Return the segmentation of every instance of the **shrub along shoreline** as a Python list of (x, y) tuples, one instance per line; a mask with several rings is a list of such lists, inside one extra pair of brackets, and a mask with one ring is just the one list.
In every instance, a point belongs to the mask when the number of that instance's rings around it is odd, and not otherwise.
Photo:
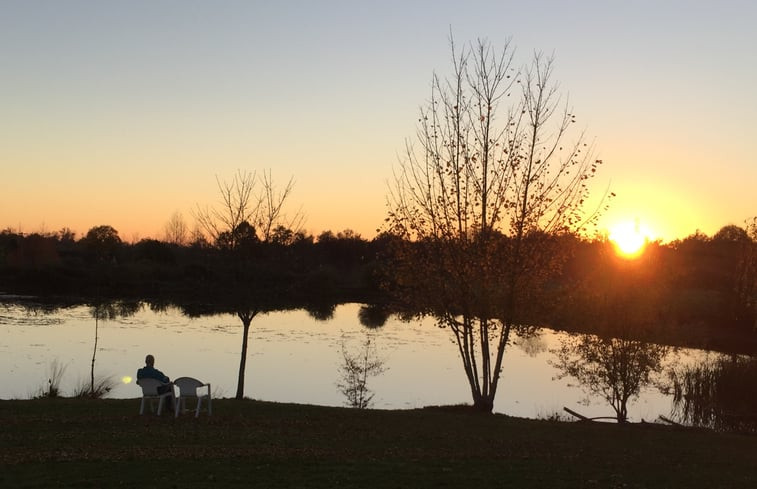
[(214, 400), (214, 416), (185, 414), (174, 420), (173, 416), (138, 415), (139, 400), (55, 399), (0, 401), (0, 486), (5, 487), (268, 487), (471, 487), (484, 483), (500, 487), (661, 487), (757, 487), (754, 462), (757, 458), (757, 437), (651, 424), (622, 425), (521, 419), (500, 415), (480, 415), (464, 407), (442, 407), (411, 410), (364, 410), (254, 401)]

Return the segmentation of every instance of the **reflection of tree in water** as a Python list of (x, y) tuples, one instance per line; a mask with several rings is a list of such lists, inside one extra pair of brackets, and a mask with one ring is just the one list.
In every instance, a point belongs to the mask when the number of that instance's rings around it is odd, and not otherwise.
[(322, 302), (324, 303), (316, 303), (310, 304), (306, 306), (306, 310), (309, 316), (318, 321), (328, 321), (332, 319), (334, 315), (335, 311), (336, 305), (332, 303)]
[(361, 306), (358, 312), (359, 323), (367, 328), (374, 329), (384, 326), (390, 315), (390, 313), (385, 307), (380, 305), (371, 304)]
[(547, 351), (547, 344), (542, 334), (537, 330), (526, 334), (521, 333), (515, 343), (520, 349), (530, 357), (535, 357), (541, 353)]
[(96, 302), (90, 305), (90, 313), (95, 319), (104, 320), (114, 320), (120, 318), (125, 318), (133, 316), (142, 309), (143, 305), (140, 301), (124, 301), (116, 300), (118, 301)]
[(552, 364), (562, 372), (557, 378), (574, 377), (587, 392), (601, 397), (609, 403), (615, 412), (617, 421), (622, 424), (627, 421), (627, 401), (637, 398), (642, 389), (654, 383), (657, 377), (663, 370), (663, 362), (670, 348), (665, 346), (633, 339), (621, 338), (604, 338), (593, 335), (573, 335), (562, 341), (561, 347), (555, 351), (556, 359)]
[(670, 388), (674, 401), (673, 415), (682, 422), (720, 430), (757, 433), (757, 357), (731, 356), (721, 356), (716, 359), (709, 359), (695, 365), (670, 371)]

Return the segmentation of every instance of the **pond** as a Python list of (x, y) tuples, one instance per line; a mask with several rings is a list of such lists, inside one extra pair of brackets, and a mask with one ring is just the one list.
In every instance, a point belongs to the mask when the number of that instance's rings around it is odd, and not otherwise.
[[(437, 327), (432, 319), (406, 322), (391, 316), (381, 328), (368, 329), (357, 319), (361, 304), (338, 305), (330, 320), (316, 320), (306, 310), (290, 310), (258, 314), (251, 323), (244, 392), (247, 397), (267, 401), (303, 403), (330, 406), (345, 406), (346, 400), (338, 387), (344, 345), (347, 351), (359, 351), (369, 334), (384, 364), (385, 372), (368, 379), (368, 387), (374, 394), (372, 407), (379, 409), (408, 409), (434, 405), (471, 404), (470, 391), (451, 332)], [(141, 394), (133, 379), (147, 352), (156, 356), (156, 366), (170, 377), (191, 376), (212, 384), (215, 398), (235, 396), (243, 328), (238, 316), (229, 314), (190, 318), (173, 308), (158, 313), (144, 306), (130, 317), (98, 321), (99, 334), (95, 370), (96, 376), (112, 376), (121, 381), (107, 396), (114, 398), (136, 398)], [(89, 379), (94, 343), (95, 321), (88, 306), (59, 309), (52, 313), (33, 312), (17, 304), (0, 304), (0, 367), (3, 373), (0, 399), (33, 398), (46, 384), (53, 363), (65, 368), (60, 386), (63, 395), (68, 395)], [(588, 395), (573, 378), (557, 378), (560, 372), (553, 366), (556, 351), (568, 334), (541, 328), (535, 336), (515, 339), (508, 345), (494, 411), (517, 417), (542, 418), (562, 412), (564, 405), (589, 416), (613, 416), (613, 411), (604, 399)], [(672, 411), (672, 398), (648, 387), (629, 407), (629, 421), (653, 420)], [(687, 349), (669, 357), (666, 362), (684, 362), (706, 353)]]

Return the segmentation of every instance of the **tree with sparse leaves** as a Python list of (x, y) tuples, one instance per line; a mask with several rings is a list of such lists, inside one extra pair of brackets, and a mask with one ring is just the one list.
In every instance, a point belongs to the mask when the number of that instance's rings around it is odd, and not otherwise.
[(573, 335), (564, 340), (557, 351), (555, 365), (561, 372), (559, 378), (567, 376), (575, 378), (587, 392), (597, 395), (606, 400), (615, 412), (618, 423), (625, 423), (628, 419), (628, 403), (639, 395), (642, 389), (654, 383), (664, 367), (663, 362), (670, 350), (667, 346), (643, 341), (626, 336), (614, 337), (602, 337), (594, 335)]
[(502, 367), (504, 352), (512, 331), (523, 326), (524, 311), (538, 303), (538, 293), (548, 274), (559, 264), (559, 235), (580, 232), (595, 219), (595, 213), (583, 213), (589, 191), (588, 183), (602, 161), (592, 158), (592, 147), (585, 142), (583, 134), (571, 135), (576, 118), (553, 81), (554, 60), (539, 53), (523, 68), (516, 66), (510, 44), (497, 51), (489, 42), (480, 40), (460, 49), (451, 40), (452, 74), (447, 78), (433, 77), (429, 102), (421, 109), (415, 142), (408, 142), (388, 194), (388, 231), (401, 238), (404, 245), (398, 250), (395, 280), (403, 295), (436, 316), (440, 326), (449, 328), (454, 334), (476, 408), (488, 412), (492, 410)]
[(347, 349), (344, 338), (341, 345), (343, 361), (339, 369), (341, 378), (337, 385), (341, 393), (346, 397), (348, 406), (360, 409), (364, 409), (370, 406), (374, 395), (367, 385), (368, 378), (379, 375), (385, 371), (384, 361), (378, 356), (376, 344), (371, 335), (366, 335), (361, 349), (355, 353)]

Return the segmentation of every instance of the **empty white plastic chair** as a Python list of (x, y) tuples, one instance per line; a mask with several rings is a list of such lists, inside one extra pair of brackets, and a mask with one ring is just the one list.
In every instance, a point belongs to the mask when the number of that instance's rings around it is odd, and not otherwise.
[[(174, 407), (176, 407), (176, 403), (173, 388), (169, 384), (165, 384), (155, 379), (149, 378), (137, 379), (137, 383), (142, 389), (142, 396), (140, 408), (140, 415), (144, 414), (145, 401), (149, 399), (152, 408), (152, 399), (159, 399), (157, 414), (160, 415), (162, 411), (163, 405), (166, 399), (170, 398), (173, 403)], [(171, 387), (165, 391), (167, 392), (159, 392), (159, 388), (163, 386), (168, 386)]]
[(182, 408), (185, 412), (187, 399), (196, 399), (197, 403), (195, 413), (195, 417), (199, 417), (200, 412), (203, 399), (207, 399), (207, 409), (208, 415), (212, 415), (212, 407), (211, 384), (202, 382), (194, 378), (188, 377), (181, 377), (174, 380), (173, 384), (179, 388), (179, 394), (175, 414), (176, 418)]

